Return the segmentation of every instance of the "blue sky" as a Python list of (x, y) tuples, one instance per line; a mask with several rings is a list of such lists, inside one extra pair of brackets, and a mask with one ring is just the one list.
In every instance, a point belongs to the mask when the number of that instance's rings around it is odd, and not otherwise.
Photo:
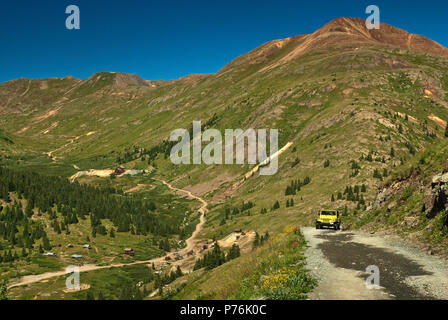
[[(312, 32), (337, 16), (367, 17), (364, 9), (371, 4), (377, 4), (381, 10), (381, 21), (405, 29), (410, 32), (424, 35), (448, 47), (448, 40), (445, 22), (448, 18), (448, 1), (436, 0), (417, 1), (413, 0), (376, 1), (350, 0), (345, 1), (259, 0), (165, 0), (161, 1), (145, 0), (25, 0), (4, 1), (0, 1), (0, 82), (22, 77), (35, 78), (60, 77), (71, 75), (80, 78), (86, 78), (95, 72), (110, 71), (135, 73), (147, 80), (172, 79), (192, 73), (210, 73), (215, 72), (236, 57), (270, 40)], [(79, 6), (81, 13), (81, 30), (72, 31), (65, 29), (65, 8), (72, 4)]]

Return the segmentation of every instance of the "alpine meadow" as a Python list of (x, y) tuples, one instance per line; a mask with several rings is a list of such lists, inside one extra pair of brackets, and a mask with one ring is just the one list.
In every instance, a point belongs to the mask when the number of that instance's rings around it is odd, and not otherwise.
[[(448, 79), (448, 49), (432, 40), (381, 22), (378, 29), (367, 29), (365, 19), (338, 17), (312, 33), (270, 41), (229, 62), (214, 74), (193, 74), (174, 80), (146, 80), (135, 74), (100, 71), (85, 79), (72, 77), (35, 79), (23, 78), (0, 83), (0, 295), (6, 300), (331, 300), (448, 299)], [(381, 271), (378, 286), (365, 286), (370, 272)], [(69, 266), (80, 276), (67, 281)]]

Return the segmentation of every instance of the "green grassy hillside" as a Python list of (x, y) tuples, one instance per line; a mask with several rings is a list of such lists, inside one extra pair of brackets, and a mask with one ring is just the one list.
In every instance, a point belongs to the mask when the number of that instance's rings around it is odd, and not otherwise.
[(447, 160), (448, 150), (448, 139), (436, 142), (418, 153), (405, 164), (395, 168), (391, 175), (384, 183), (371, 208), (365, 211), (361, 211), (355, 215), (346, 216), (346, 221), (356, 227), (360, 227), (372, 230), (384, 230), (399, 234), (435, 253), (446, 256), (448, 245), (448, 223), (445, 206), (446, 202), (446, 189), (448, 164)]
[[(405, 190), (403, 204), (389, 212), (385, 209), (368, 210), (377, 198), (378, 189), (410, 168), (419, 168), (426, 179), (436, 167), (442, 169), (443, 140), (448, 116), (448, 50), (424, 37), (412, 36), (405, 31), (384, 25), (379, 34), (366, 30), (362, 20), (339, 18), (312, 34), (269, 42), (232, 61), (216, 74), (190, 76), (172, 81), (145, 81), (135, 75), (101, 72), (83, 80), (73, 78), (32, 80), (20, 79), (0, 84), (0, 166), (36, 171), (46, 175), (69, 177), (81, 170), (100, 169), (115, 169), (119, 164), (128, 169), (151, 170), (151, 177), (161, 177), (178, 187), (190, 190), (210, 202), (206, 225), (200, 236), (209, 239), (221, 239), (236, 229), (253, 230), (261, 234), (281, 235), (288, 226), (312, 225), (319, 208), (340, 208), (348, 227), (389, 225), (407, 231), (401, 224), (405, 215), (417, 215), (423, 196), (415, 189)], [(248, 165), (173, 165), (168, 158), (170, 146), (167, 142), (172, 131), (179, 128), (189, 129), (194, 121), (199, 121), (222, 132), (226, 129), (279, 129), (279, 148), (291, 142), (292, 146), (280, 156), (278, 174), (271, 176), (261, 176), (257, 173), (245, 180), (244, 176), (252, 167)], [(224, 292), (204, 292), (204, 278), (219, 284), (218, 269), (231, 274), (237, 270), (240, 261), (256, 261), (257, 254), (249, 246), (244, 252), (249, 255), (228, 263), (211, 272), (195, 272), (181, 291), (170, 295), (178, 297), (252, 297), (257, 294), (236, 285)], [(83, 177), (79, 182), (102, 187), (130, 188), (149, 183), (150, 177), (138, 176), (118, 179)], [(443, 243), (444, 234), (437, 235), (441, 217), (437, 216), (434, 224), (423, 219), (412, 228), (422, 231), (422, 240)], [(239, 277), (253, 283), (249, 273), (263, 270), (263, 262), (258, 262)], [(269, 240), (260, 254), (267, 260), (277, 245)], [(158, 196), (145, 189), (140, 194)]]

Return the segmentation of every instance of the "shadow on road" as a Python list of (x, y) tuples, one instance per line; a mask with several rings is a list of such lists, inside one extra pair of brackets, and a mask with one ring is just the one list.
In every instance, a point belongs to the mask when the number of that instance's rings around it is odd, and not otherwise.
[(422, 295), (404, 282), (407, 277), (431, 275), (432, 273), (427, 272), (418, 264), (401, 255), (382, 248), (378, 248), (353, 241), (353, 234), (349, 233), (338, 233), (330, 230), (326, 233), (315, 236), (326, 241), (319, 244), (318, 247), (329, 261), (331, 263), (337, 267), (364, 272), (366, 280), (368, 276), (365, 272), (367, 267), (373, 265), (377, 266), (380, 271), (380, 286), (385, 288), (385, 290), (399, 300), (418, 300), (435, 299), (432, 297)]

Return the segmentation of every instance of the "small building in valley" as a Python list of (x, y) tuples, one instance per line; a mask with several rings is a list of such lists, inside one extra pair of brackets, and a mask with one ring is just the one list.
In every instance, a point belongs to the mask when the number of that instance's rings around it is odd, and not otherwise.
[(55, 257), (56, 256), (55, 253), (51, 252), (47, 252), (42, 255), (46, 256)]
[(134, 254), (135, 254), (133, 249), (131, 248), (125, 248), (124, 253), (126, 255), (130, 256), (134, 256)]

